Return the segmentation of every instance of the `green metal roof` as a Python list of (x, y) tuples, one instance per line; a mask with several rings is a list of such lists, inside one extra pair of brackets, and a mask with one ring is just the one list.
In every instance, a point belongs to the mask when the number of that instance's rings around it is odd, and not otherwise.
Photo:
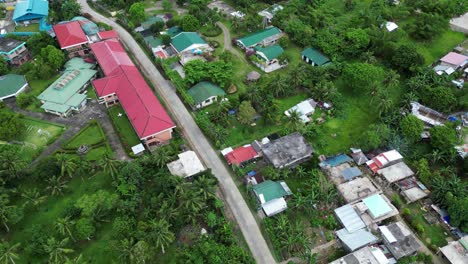
[(313, 61), (316, 64), (320, 66), (325, 64), (330, 63), (330, 59), (315, 49), (311, 48), (306, 48), (308, 49), (303, 50), (301, 54), (301, 55), (306, 57)]
[(195, 32), (183, 32), (172, 38), (171, 42), (172, 44), (178, 52), (180, 52), (186, 49), (192, 45), (195, 44), (206, 44), (206, 42)]
[(13, 96), (15, 94), (25, 85), (28, 83), (23, 75), (12, 74), (8, 74), (6, 75), (0, 76), (0, 100), (2, 99), (1, 98)]
[(292, 193), (286, 191), (281, 184), (281, 182), (276, 182), (269, 180), (268, 180), (253, 186), (253, 190), (256, 195), (258, 196), (263, 195), (265, 201), (263, 202), (268, 202), (268, 201), (286, 196), (291, 194)]
[(86, 99), (86, 95), (82, 94), (78, 94), (78, 92), (97, 72), (96, 70), (92, 70), (93, 64), (86, 63), (82, 58), (73, 58), (65, 64), (66, 69), (63, 74), (42, 93), (37, 97), (45, 103), (40, 107), (62, 113), (67, 112), (70, 107), (77, 107)]
[(161, 17), (155, 16), (151, 16), (153, 17), (149, 17), (148, 19), (141, 23), (141, 27), (146, 30), (147, 29), (149, 29), (151, 25), (157, 22), (164, 22), (164, 21)]
[(182, 32), (181, 28), (177, 26), (172, 26), (174, 27), (169, 28), (166, 30), (166, 34), (171, 35), (169, 36), (174, 37), (176, 36), (180, 33)]
[(187, 92), (194, 100), (195, 104), (196, 104), (200, 103), (213, 96), (222, 96), (226, 95), (225, 91), (218, 86), (210, 82), (209, 82), (204, 81), (197, 84), (188, 90)]
[(99, 27), (95, 23), (84, 17), (80, 16), (77, 16), (73, 18), (69, 21), (77, 21), (80, 23), (81, 27), (87, 36), (88, 35), (93, 35), (98, 33), (99, 31)]
[(261, 31), (256, 32), (239, 39), (237, 40), (240, 42), (246, 47), (250, 47), (255, 45), (261, 42), (265, 39), (270, 37), (281, 33), (281, 31), (276, 27), (271, 27), (265, 29)]
[(263, 48), (259, 46), (255, 47), (255, 49), (257, 52), (262, 54), (261, 58), (265, 58), (269, 61), (274, 59), (281, 55), (284, 51), (282, 47), (278, 45), (274, 45)]
[(148, 36), (144, 38), (145, 42), (152, 47), (155, 48), (163, 44), (161, 38), (156, 38), (153, 36)]

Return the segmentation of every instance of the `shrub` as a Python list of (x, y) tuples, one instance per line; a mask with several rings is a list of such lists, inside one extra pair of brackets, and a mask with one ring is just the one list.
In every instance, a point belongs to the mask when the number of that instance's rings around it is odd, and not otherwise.
[(17, 105), (21, 108), (25, 108), (33, 103), (35, 98), (32, 94), (25, 93), (21, 93), (16, 97), (16, 101)]

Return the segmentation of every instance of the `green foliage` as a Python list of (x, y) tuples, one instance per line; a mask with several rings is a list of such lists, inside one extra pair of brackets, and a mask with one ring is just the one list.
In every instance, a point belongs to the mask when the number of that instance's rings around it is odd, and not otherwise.
[(452, 195), (449, 191), (446, 196), (448, 207), (448, 212), (450, 216), (451, 225), (458, 227), (464, 232), (468, 232), (468, 196), (463, 196), (463, 194), (455, 194), (456, 196)]
[(116, 205), (117, 199), (117, 195), (103, 190), (98, 190), (95, 194), (91, 195), (84, 195), (76, 201), (75, 206), (81, 210), (81, 215), (87, 217), (101, 218), (107, 215)]
[(138, 25), (146, 19), (146, 13), (144, 9), (145, 8), (143, 4), (139, 2), (136, 2), (131, 5), (128, 11), (129, 19), (135, 24), (133, 25)]
[(28, 48), (32, 53), (33, 57), (34, 56), (41, 54), (41, 50), (46, 47), (50, 45), (57, 47), (58, 43), (44, 31), (43, 31), (38, 34), (34, 34), (30, 37), (28, 38), (27, 43)]
[(44, 64), (45, 63), (50, 66), (55, 70), (60, 69), (63, 65), (65, 61), (65, 56), (63, 52), (55, 47), (51, 45), (49, 45), (44, 48), (41, 49), (41, 56), (44, 60)]
[(405, 73), (411, 72), (415, 72), (417, 68), (424, 64), (424, 58), (419, 52), (414, 45), (403, 44), (394, 50), (393, 54), (392, 52), (391, 62), (394, 67)]
[(20, 93), (16, 98), (16, 104), (21, 108), (25, 108), (31, 104), (35, 101), (35, 97), (33, 94), (27, 93)]
[(287, 25), (285, 28), (285, 32), (288, 33), (292, 40), (297, 43), (303, 47), (307, 46), (309, 43), (313, 33), (312, 29), (300, 20), (296, 18), (294, 18), (289, 20)]
[(377, 148), (383, 146), (385, 146), (390, 138), (391, 132), (390, 128), (387, 125), (383, 124), (372, 124), (362, 136), (360, 142), (361, 140), (361, 145), (364, 150), (369, 150)]
[(159, 35), (160, 32), (164, 29), (165, 25), (165, 23), (161, 21), (158, 21), (156, 22), (150, 26), (150, 31), (154, 34)]
[(218, 243), (212, 238), (209, 237), (205, 238), (203, 237), (192, 246), (190, 247), (185, 247), (179, 255), (180, 261), (184, 263), (231, 263), (254, 264), (255, 262), (252, 257), (246, 254), (244, 250), (240, 247), (236, 245), (229, 245), (229, 246)]
[(8, 73), (9, 69), (8, 68), (7, 62), (2, 58), (0, 58), (0, 76)]
[(162, 3), (163, 10), (167, 11), (172, 10), (173, 6), (172, 2), (168, 0), (163, 0)]
[(21, 121), (19, 117), (19, 115), (10, 113), (5, 111), (0, 111), (0, 140), (8, 141), (16, 139), (19, 135), (21, 135), (24, 130), (24, 125)]
[(415, 18), (412, 23), (408, 25), (408, 30), (411, 36), (418, 40), (430, 40), (439, 35), (448, 28), (448, 21), (443, 16), (436, 14), (430, 14), (422, 12), (415, 14)]
[(371, 64), (365, 63), (352, 63), (346, 65), (343, 72), (343, 78), (348, 86), (352, 88), (355, 92), (360, 93), (369, 93), (373, 85), (378, 85), (384, 78), (384, 71), (381, 67), (375, 66)]
[(79, 3), (78, 4), (76, 0), (65, 0), (62, 5), (60, 14), (61, 20), (69, 20), (76, 16), (79, 16), (80, 14), (81, 7)]
[(370, 38), (366, 30), (361, 29), (357, 28), (359, 29), (350, 29), (346, 34), (346, 40), (347, 44), (346, 46), (346, 50), (350, 55), (354, 55), (358, 54), (368, 47), (370, 42)]
[(84, 239), (91, 240), (92, 237), (96, 231), (96, 229), (94, 226), (93, 220), (89, 218), (80, 218), (76, 223), (75, 228), (77, 233), (77, 237), (80, 239)]
[(218, 85), (223, 88), (230, 84), (232, 77), (233, 71), (233, 67), (232, 63), (221, 60), (210, 62), (205, 62), (201, 60), (192, 60), (186, 64), (184, 68), (185, 74), (185, 79), (187, 83), (191, 84), (195, 84), (199, 82), (204, 80), (208, 80)]
[(182, 17), (181, 24), (183, 31), (190, 32), (196, 32), (200, 27), (200, 23), (198, 19), (195, 16), (191, 15), (184, 15), (186, 16)]
[(400, 128), (406, 140), (413, 143), (420, 141), (421, 137), (421, 133), (423, 132), (424, 128), (424, 123), (415, 116), (413, 115), (408, 115), (400, 121)]
[(171, 39), (170, 35), (164, 34), (159, 37), (163, 40), (162, 41), (163, 45), (167, 46), (170, 45), (171, 41)]
[(434, 148), (444, 152), (453, 149), (457, 141), (456, 133), (454, 129), (449, 126), (443, 125), (441, 126), (436, 126), (432, 127), (429, 131), (431, 136), (431, 146)]
[(242, 101), (239, 107), (238, 119), (241, 124), (248, 125), (252, 122), (254, 117), (256, 113), (255, 109), (252, 106), (250, 102), (251, 101)]
[(439, 111), (448, 113), (449, 112), (456, 107), (457, 103), (457, 99), (452, 91), (451, 87), (445, 87), (440, 86), (436, 87), (427, 87), (420, 93), (422, 102), (425, 105)]

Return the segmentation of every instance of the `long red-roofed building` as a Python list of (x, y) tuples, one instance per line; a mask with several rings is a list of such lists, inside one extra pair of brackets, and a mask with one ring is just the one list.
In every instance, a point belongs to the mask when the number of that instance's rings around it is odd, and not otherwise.
[(228, 165), (233, 165), (242, 166), (246, 163), (250, 161), (259, 157), (261, 157), (260, 156), (250, 144), (249, 145), (245, 145), (237, 148), (235, 149), (229, 148), (225, 150), (222, 152), (227, 161)]
[(100, 103), (105, 103), (107, 107), (120, 102), (140, 140), (148, 147), (169, 141), (172, 137), (172, 131), (175, 127), (173, 122), (149, 86), (120, 43), (116, 38), (103, 41), (91, 44), (91, 49), (95, 56), (102, 70), (106, 77), (93, 81), (93, 85), (98, 95)]
[(70, 58), (77, 56), (81, 56), (85, 55), (85, 50), (89, 49), (88, 45), (89, 41), (82, 28), (78, 21), (73, 21), (54, 25), (53, 28), (57, 39), (62, 50), (66, 50)]

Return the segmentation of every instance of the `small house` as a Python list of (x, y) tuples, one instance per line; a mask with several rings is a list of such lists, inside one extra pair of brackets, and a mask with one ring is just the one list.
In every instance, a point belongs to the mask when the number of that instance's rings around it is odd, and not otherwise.
[(195, 32), (182, 32), (172, 38), (171, 43), (172, 48), (174, 49), (179, 56), (181, 64), (183, 65), (189, 61), (195, 59), (199, 59), (202, 54), (211, 52), (212, 48)]
[(468, 263), (468, 236), (466, 236), (456, 241), (451, 241), (447, 243), (449, 244), (445, 246), (439, 249), (442, 254), (443, 258), (447, 261), (452, 264), (463, 264)]
[(299, 114), (300, 118), (303, 123), (307, 123), (311, 121), (310, 120), (309, 116), (313, 114), (315, 111), (315, 107), (317, 106), (317, 102), (316, 102), (312, 99), (308, 99), (301, 102), (289, 109), (285, 111), (285, 115), (289, 117), (291, 117), (290, 116), (292, 112), (296, 112)]
[(258, 15), (262, 17), (267, 20), (268, 23), (271, 23), (273, 18), (276, 13), (284, 9), (283, 6), (282, 6), (278, 4), (273, 4), (273, 5), (259, 12), (258, 11)]
[(149, 30), (151, 26), (152, 25), (157, 22), (161, 22), (163, 23), (165, 22), (164, 19), (158, 16), (153, 16), (149, 17), (144, 21), (141, 23), (139, 27), (135, 28), (136, 33), (137, 32), (142, 32), (140, 33), (144, 34), (144, 32), (149, 31)]
[(100, 40), (104, 40), (111, 39), (116, 38), (114, 39), (119, 39), (119, 36), (115, 30), (110, 30), (106, 31), (101, 31), (97, 33), (98, 36)]
[(331, 63), (330, 59), (315, 49), (311, 48), (307, 48), (301, 52), (301, 56), (302, 60), (309, 64), (313, 66), (321, 66), (326, 65)]
[(451, 67), (456, 70), (464, 67), (468, 64), (468, 56), (467, 56), (453, 52), (451, 52), (449, 53), (440, 59), (442, 65), (450, 66)]
[(426, 126), (430, 126), (430, 127), (439, 125), (443, 125), (447, 120), (448, 119), (445, 115), (430, 108), (420, 104), (417, 102), (411, 102), (411, 114), (415, 116), (420, 120), (423, 121)]
[(256, 55), (260, 60), (264, 61), (264, 64), (270, 65), (268, 64), (278, 63), (278, 58), (284, 51), (282, 47), (278, 45), (271, 45), (273, 46), (263, 47), (259, 46), (255, 47)]
[(379, 188), (367, 177), (360, 177), (353, 180), (342, 183), (337, 186), (338, 191), (347, 203), (352, 203), (357, 202), (368, 197), (372, 195), (380, 192)]
[(368, 227), (369, 227), (373, 230), (377, 229), (377, 224), (388, 218), (398, 215), (398, 211), (391, 203), (385, 195), (381, 194), (374, 194), (353, 205), (356, 211), (361, 217)]
[(261, 148), (266, 161), (273, 165), (276, 168), (284, 168), (296, 166), (301, 163), (306, 161), (311, 158), (314, 151), (312, 147), (308, 143), (304, 137), (300, 133), (296, 132), (280, 138), (279, 138), (262, 145)]
[(404, 162), (400, 162), (382, 169), (378, 170), (377, 173), (383, 177), (387, 183), (391, 184), (414, 175), (414, 173)]
[(243, 49), (253, 48), (254, 47), (258, 45), (265, 47), (265, 46), (269, 46), (274, 44), (281, 38), (283, 34), (279, 28), (275, 27), (269, 27), (257, 32), (253, 33), (243, 37), (236, 40), (237, 45)]
[(378, 171), (378, 170), (397, 163), (403, 160), (403, 156), (397, 151), (396, 150), (392, 150), (380, 154), (375, 157), (367, 162), (366, 163), (367, 165), (374, 173)]
[(2, 101), (6, 99), (18, 96), (21, 92), (24, 92), (27, 88), (28, 90), (28, 83), (25, 77), (26, 76), (14, 74), (5, 74), (7, 75), (0, 76), (0, 101)]
[(17, 24), (15, 25), (22, 24), (39, 23), (40, 20), (47, 17), (49, 9), (49, 2), (46, 0), (18, 0), (15, 6), (13, 17), (13, 21)]
[(167, 164), (167, 166), (171, 174), (185, 178), (190, 177), (206, 170), (204, 166), (201, 162), (197, 155), (194, 151), (188, 151), (178, 154), (179, 159), (174, 161)]
[(276, 182), (268, 180), (256, 185), (253, 185), (252, 190), (256, 198), (259, 205), (264, 212), (267, 217), (272, 216), (277, 214), (287, 209), (287, 204), (285, 200), (286, 197), (291, 195), (292, 193), (289, 187), (284, 181), (280, 181)]
[(373, 247), (368, 246), (360, 249), (345, 256), (331, 262), (329, 264), (382, 264), (397, 263), (395, 262), (390, 262), (385, 255), (380, 247), (371, 246)]
[(218, 86), (210, 82), (203, 81), (190, 88), (187, 92), (194, 100), (193, 108), (199, 109), (210, 105), (217, 101), (219, 97), (223, 97), (226, 95), (225, 91)]
[(25, 45), (26, 42), (10, 38), (0, 38), (0, 59), (6, 60), (10, 65), (15, 66), (20, 66), (31, 58), (30, 54)]
[(230, 165), (243, 166), (249, 162), (250, 162), (260, 157), (260, 154), (254, 149), (252, 145), (249, 144), (233, 149), (230, 147), (225, 149), (221, 151), (221, 153), (225, 158), (229, 166)]
[(88, 43), (90, 42), (78, 21), (73, 21), (59, 24), (52, 26), (55, 33), (61, 49), (67, 52), (70, 59), (77, 56), (83, 56), (89, 53), (89, 48)]
[(386, 226), (379, 226), (379, 229), (382, 235), (383, 239), (385, 245), (392, 254), (397, 261), (403, 257), (413, 255), (421, 249), (421, 246), (414, 235), (404, 223), (399, 221)]

